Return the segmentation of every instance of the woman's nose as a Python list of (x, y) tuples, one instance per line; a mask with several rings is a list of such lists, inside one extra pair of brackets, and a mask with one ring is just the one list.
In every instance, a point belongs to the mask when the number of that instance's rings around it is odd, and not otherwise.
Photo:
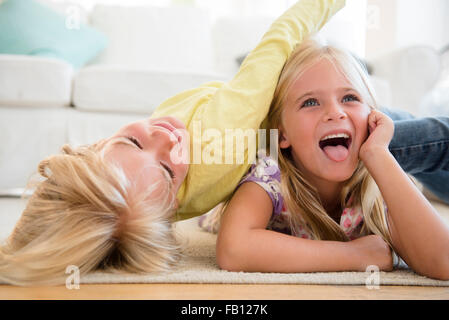
[(154, 145), (159, 147), (161, 150), (170, 151), (174, 146), (177, 142), (177, 140), (175, 136), (164, 130), (163, 130), (156, 129), (152, 131), (150, 135), (153, 140)]
[(327, 105), (325, 109), (324, 119), (322, 120), (326, 121), (337, 120), (342, 120), (346, 118), (347, 116), (345, 112), (338, 102), (332, 102)]

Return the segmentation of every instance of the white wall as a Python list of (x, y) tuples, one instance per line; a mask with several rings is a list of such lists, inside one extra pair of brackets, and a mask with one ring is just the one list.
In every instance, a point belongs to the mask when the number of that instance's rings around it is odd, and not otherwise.
[[(449, 0), (368, 0), (368, 18), (366, 44), (366, 58), (374, 64), (374, 74), (388, 81), (390, 86), (391, 94), (391, 105), (396, 108), (401, 108), (409, 111), (417, 115), (422, 114), (422, 110), (429, 109), (430, 104), (426, 97), (432, 94), (438, 86), (442, 84), (449, 73), (442, 68), (440, 50), (449, 43)], [(410, 47), (416, 47), (409, 50), (400, 50)], [(444, 89), (447, 98), (447, 83)]]
[[(208, 10), (211, 23), (214, 23), (217, 19), (225, 17), (236, 17), (263, 18), (268, 20), (273, 20), (280, 15), (288, 8), (298, 0), (37, 0), (48, 3), (74, 3), (79, 7), (89, 12), (95, 4), (103, 4), (127, 6), (143, 5), (160, 6), (183, 5), (200, 7)], [(322, 34), (328, 39), (333, 39), (332, 43), (342, 46), (354, 52), (363, 58), (365, 54), (365, 40), (366, 6), (367, 0), (347, 0), (346, 5), (332, 20), (333, 21), (323, 28)], [(66, 7), (62, 7), (62, 12), (65, 12)], [(251, 25), (247, 27), (251, 30)]]
[(368, 59), (379, 56), (400, 48), (416, 45), (425, 45), (430, 46), (437, 50), (441, 49), (445, 45), (449, 43), (449, 0), (368, 0), (368, 22), (366, 36), (366, 55)]
[(397, 43), (398, 47), (413, 45), (428, 45), (433, 47), (439, 49), (449, 42), (449, 30), (448, 26), (449, 10), (449, 1), (445, 0), (397, 0), (398, 19), (396, 24), (397, 28)]
[[(331, 43), (341, 46), (357, 54), (361, 57), (365, 57), (365, 41), (366, 35), (365, 31), (366, 19), (366, 6), (367, 0), (347, 0), (345, 7), (332, 18), (331, 22), (324, 27), (321, 33), (326, 39), (332, 39)], [(298, 0), (195, 0), (196, 6), (207, 8), (210, 12), (212, 22), (218, 18), (241, 17), (248, 17), (250, 20), (254, 18), (263, 18), (269, 21), (273, 21)], [(257, 41), (263, 33), (255, 35), (254, 41)], [(262, 29), (261, 31), (265, 31), (268, 25)], [(251, 29), (252, 25), (246, 28)]]
[(365, 57), (366, 42), (367, 4), (367, 0), (347, 0), (344, 8), (336, 14), (328, 24), (324, 26), (321, 32), (327, 39), (332, 39), (331, 43), (345, 48), (356, 54), (361, 58)]

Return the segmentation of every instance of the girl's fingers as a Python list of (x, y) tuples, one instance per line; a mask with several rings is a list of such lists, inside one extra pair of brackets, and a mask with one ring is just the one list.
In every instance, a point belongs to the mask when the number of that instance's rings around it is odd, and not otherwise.
[(368, 118), (368, 122), (370, 133), (377, 127), (378, 121), (377, 113), (374, 109), (370, 114)]

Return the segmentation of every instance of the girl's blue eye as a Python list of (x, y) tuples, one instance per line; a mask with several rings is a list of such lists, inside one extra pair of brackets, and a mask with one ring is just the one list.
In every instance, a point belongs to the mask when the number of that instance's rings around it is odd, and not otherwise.
[(356, 101), (360, 101), (358, 97), (352, 94), (347, 94), (349, 95), (345, 95), (342, 100), (342, 102)]
[(303, 102), (302, 106), (300, 107), (308, 107), (318, 105), (318, 101), (314, 98), (310, 98)]

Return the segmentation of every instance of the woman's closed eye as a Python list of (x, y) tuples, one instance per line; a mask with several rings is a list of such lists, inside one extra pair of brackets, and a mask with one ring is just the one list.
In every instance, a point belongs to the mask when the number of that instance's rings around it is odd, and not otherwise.
[[(165, 162), (160, 162), (161, 165), (164, 169), (169, 175), (172, 178), (170, 179), (174, 179), (175, 178), (175, 174), (171, 167), (164, 163)], [(131, 141), (134, 144), (140, 149), (143, 149), (141, 145), (137, 139), (135, 137), (131, 136), (126, 138)]]
[(359, 102), (360, 100), (356, 95), (352, 94), (348, 94), (344, 96), (342, 100), (343, 103), (348, 102), (357, 101)]
[(127, 137), (128, 139), (129, 140), (134, 144), (140, 149), (143, 149), (141, 145), (138, 140), (134, 137), (130, 136), (131, 137)]
[(173, 178), (174, 180), (175, 176), (174, 171), (167, 165), (165, 163), (161, 162), (160, 161), (161, 166), (168, 172), (172, 180)]

